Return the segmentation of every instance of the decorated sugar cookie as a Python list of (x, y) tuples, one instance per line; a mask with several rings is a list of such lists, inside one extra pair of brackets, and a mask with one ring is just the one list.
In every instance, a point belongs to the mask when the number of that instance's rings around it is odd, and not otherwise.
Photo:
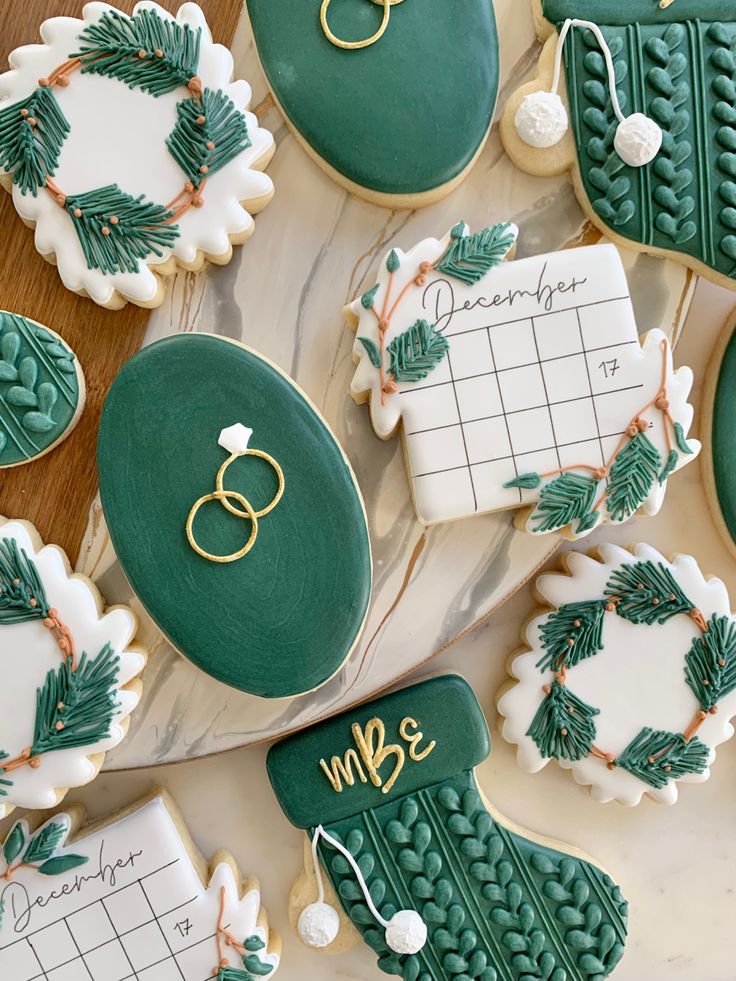
[(219, 851), (208, 865), (193, 845), (176, 806), (164, 791), (158, 790), (118, 814), (85, 827), (83, 810), (77, 806), (48, 818), (33, 816), (12, 824), (3, 843), (0, 864), (0, 975), (10, 981), (34, 981), (39, 977), (69, 981), (85, 978), (136, 978), (163, 981), (176, 978), (180, 981), (253, 981), (274, 976), (280, 963), (280, 938), (270, 930), (256, 878), (242, 879), (230, 854)]
[(593, 246), (506, 262), (515, 247), (517, 228), (501, 223), (474, 234), (460, 221), (443, 240), (426, 239), (406, 253), (394, 248), (379, 267), (376, 284), (345, 310), (355, 330), (353, 398), (369, 404), (374, 431), (385, 440), (401, 429), (412, 493), (419, 519), (428, 524), (504, 509), (521, 508), (520, 525), (534, 535), (564, 530), (570, 537), (580, 537), (604, 522), (620, 524), (638, 513), (655, 514), (661, 507), (669, 477), (698, 454), (700, 444), (687, 436), (694, 412), (688, 402), (693, 373), (687, 368), (673, 369), (671, 348), (663, 333), (655, 329), (639, 339), (624, 269), (614, 245)]
[(565, 573), (546, 574), (537, 581), (537, 592), (548, 608), (528, 622), (524, 635), (526, 650), (513, 658), (508, 669), (516, 680), (502, 693), (498, 703), (505, 738), (518, 746), (518, 763), (528, 772), (537, 772), (553, 758), (571, 772), (577, 782), (590, 787), (595, 800), (637, 805), (644, 795), (669, 805), (678, 799), (678, 781), (701, 782), (708, 778), (716, 747), (734, 734), (730, 720), (736, 713), (736, 622), (724, 584), (716, 578), (706, 579), (693, 558), (682, 554), (667, 562), (654, 548), (640, 543), (632, 552), (614, 545), (600, 545), (593, 556), (571, 553), (564, 557)]
[(83, 411), (85, 400), (85, 385), (82, 370), (73, 352), (58, 334), (24, 316), (0, 310), (0, 469), (20, 465), (46, 454), (71, 433)]
[(465, 680), (452, 675), (434, 678), (379, 699), (278, 743), (268, 754), (268, 773), (279, 801), (291, 823), (307, 831), (306, 870), (292, 893), (292, 909), (302, 941), (313, 947), (336, 949), (356, 930), (377, 955), (380, 970), (408, 981), (460, 976), (481, 979), (565, 978), (575, 981), (607, 977), (623, 956), (627, 929), (627, 906), (618, 888), (596, 864), (562, 843), (541, 839), (507, 822), (485, 799), (472, 770), (490, 754), (489, 733), (478, 702)]
[(703, 400), (703, 417), (702, 428), (705, 450), (702, 460), (702, 469), (706, 491), (712, 514), (718, 526), (722, 538), (736, 557), (736, 482), (733, 465), (734, 431), (734, 396), (736, 389), (736, 316), (732, 316), (724, 330), (707, 374)]
[(23, 46), (10, 54), (11, 70), (0, 77), (0, 181), (11, 193), (20, 218), (34, 227), (37, 250), (56, 264), (65, 287), (108, 307), (118, 307), (129, 301), (152, 308), (163, 300), (163, 278), (179, 266), (196, 270), (206, 261), (229, 262), (233, 245), (245, 241), (254, 229), (252, 215), (266, 205), (274, 192), (269, 178), (260, 172), (275, 149), (271, 134), (259, 127), (255, 116), (247, 111), (252, 91), (244, 80), (232, 81), (233, 60), (229, 50), (213, 42), (202, 10), (193, 3), (183, 3), (175, 17), (155, 3), (142, 0), (129, 16), (100, 1), (85, 4), (81, 20), (58, 16), (41, 25), (42, 44)]
[(140, 699), (140, 683), (136, 680), (146, 662), (144, 652), (133, 644), (137, 621), (131, 610), (118, 606), (105, 612), (100, 596), (90, 580), (72, 574), (64, 553), (55, 546), (44, 546), (34, 528), (26, 522), (0, 519), (0, 646), (5, 666), (0, 693), (0, 819), (17, 807), (44, 809), (55, 806), (70, 788), (82, 786), (93, 780), (103, 763), (105, 753), (120, 744), (127, 730), (128, 718)]
[(729, 0), (626, 0), (532, 0), (537, 35), (545, 43), (536, 76), (509, 99), (501, 122), (501, 134), (508, 153), (520, 168), (538, 176), (571, 172), (576, 192), (589, 217), (610, 237), (648, 253), (673, 255), (697, 272), (728, 288), (736, 289), (736, 16)]
[(368, 607), (372, 578), (371, 552), (364, 507), (351, 467), (328, 425), (292, 380), (273, 364), (241, 344), (212, 335), (182, 333), (146, 347), (125, 366), (111, 388), (103, 413), (97, 450), (102, 504), (115, 552), (134, 591), (173, 646), (202, 670), (231, 686), (265, 697), (282, 697), (310, 691), (322, 685), (341, 667), (361, 635)]
[(464, 0), (461, 11), (441, 0), (281, 0), (248, 0), (247, 7), (262, 67), (280, 109), (300, 144), (328, 175), (351, 192), (380, 205), (393, 208), (415, 208), (433, 203), (457, 186), (467, 174), (484, 146), (491, 123), (497, 96), (499, 69), (498, 45), (492, 0)]

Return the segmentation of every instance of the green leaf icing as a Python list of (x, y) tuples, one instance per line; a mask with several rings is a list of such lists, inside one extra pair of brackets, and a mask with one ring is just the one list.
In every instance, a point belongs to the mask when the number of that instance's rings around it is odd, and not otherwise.
[(70, 854), (65, 854), (46, 860), (38, 869), (39, 873), (46, 876), (51, 876), (63, 874), (85, 864), (88, 860), (88, 857)]
[(457, 239), (462, 237), (465, 235), (466, 227), (466, 223), (461, 220), (454, 225), (450, 232), (450, 237), (453, 239)]
[(378, 347), (373, 340), (365, 337), (359, 337), (358, 339), (365, 349), (368, 354), (371, 363), (375, 368), (380, 369), (382, 362), (381, 355)]
[(451, 234), (451, 240), (445, 252), (435, 266), (436, 270), (459, 280), (468, 285), (476, 284), (488, 271), (500, 263), (514, 245), (515, 237), (510, 230), (509, 222), (492, 226), (472, 235), (455, 236), (456, 226)]
[(693, 451), (687, 442), (682, 424), (677, 421), (674, 425), (674, 430), (676, 442), (678, 447), (683, 454), (692, 455)]
[(549, 482), (543, 487), (538, 504), (531, 518), (532, 522), (536, 521), (534, 532), (547, 532), (556, 530), (569, 524), (573, 521), (588, 515), (593, 505), (598, 481), (569, 471)]
[(386, 261), (386, 267), (389, 273), (395, 273), (400, 267), (400, 260), (396, 251), (392, 249), (389, 254)]
[(664, 468), (660, 474), (658, 479), (660, 484), (663, 484), (674, 470), (678, 463), (679, 457), (677, 450), (673, 449), (669, 452), (667, 461)]
[(682, 734), (663, 731), (655, 731), (647, 727), (640, 732), (617, 759), (616, 764), (656, 789), (664, 788), (670, 780), (675, 780), (687, 774), (701, 773), (706, 769), (710, 752), (709, 747), (696, 737), (688, 741)]
[(563, 605), (549, 615), (540, 627), (541, 642), (545, 650), (545, 656), (536, 664), (542, 671), (550, 669), (557, 671), (563, 667), (572, 667), (601, 651), (603, 647), (603, 623), (605, 612), (605, 601), (590, 601)]
[(253, 952), (257, 952), (264, 949), (266, 945), (262, 939), (256, 934), (255, 934), (245, 939), (243, 945), (246, 951)]
[[(43, 687), (37, 694), (37, 707), (31, 756), (38, 756), (48, 752), (95, 744), (108, 737), (114, 714), (117, 707), (117, 686), (119, 671), (119, 658), (108, 643), (92, 662), (84, 653), (73, 672), (70, 659), (65, 659), (56, 671), (49, 671)], [(59, 721), (64, 726), (60, 729), (56, 728)]]
[(607, 508), (612, 521), (619, 522), (626, 520), (634, 514), (646, 499), (659, 475), (662, 463), (660, 453), (645, 432), (637, 432), (618, 453), (609, 473), (608, 486)]
[(563, 684), (554, 681), (536, 713), (527, 734), (534, 741), (543, 757), (575, 761), (588, 757), (597, 733), (594, 718), (600, 711), (590, 706), (579, 698)]
[(389, 371), (397, 383), (406, 382), (416, 382), (425, 378), (446, 356), (449, 348), (447, 339), (425, 320), (418, 320), (414, 325), (392, 340), (387, 349), (391, 359)]
[(106, 275), (122, 272), (135, 273), (139, 271), (139, 261), (154, 255), (162, 258), (164, 249), (172, 247), (179, 234), (178, 226), (167, 224), (173, 213), (161, 205), (146, 201), (143, 195), (134, 198), (113, 184), (92, 191), (67, 196), (65, 207), (73, 222), (89, 269), (98, 269)]
[(225, 93), (219, 90), (215, 91), (205, 88), (199, 98), (190, 98), (177, 104), (177, 121), (173, 131), (166, 141), (169, 151), (195, 188), (199, 188), (203, 181), (213, 175), (251, 145), (246, 118)]
[(372, 288), (364, 293), (361, 297), (361, 304), (365, 310), (373, 309), (376, 295), (380, 287), (380, 283), (376, 283)]
[(714, 614), (707, 623), (707, 631), (695, 638), (687, 655), (685, 672), (686, 680), (699, 702), (701, 709), (706, 712), (711, 711), (718, 702), (736, 689), (736, 626), (731, 618)]
[(244, 964), (246, 971), (255, 977), (264, 977), (272, 973), (273, 969), (271, 965), (264, 963), (254, 954), (250, 954), (244, 958)]
[(504, 484), (504, 488), (537, 489), (541, 484), (542, 480), (540, 474), (531, 472), (520, 475)]
[(605, 590), (605, 596), (615, 601), (617, 614), (632, 623), (641, 624), (665, 623), (675, 615), (690, 612), (693, 608), (693, 604), (684, 593), (672, 574), (663, 564), (650, 561), (641, 561), (623, 565), (612, 574)]
[(9, 866), (18, 856), (24, 847), (26, 840), (22, 825), (19, 821), (13, 827), (3, 845), (3, 857)]
[(15, 539), (2, 539), (0, 543), (0, 625), (11, 623), (22, 623), (34, 620), (42, 620), (48, 617), (49, 607), (41, 577), (34, 562), (18, 544)]
[(488, 813), (477, 789), (472, 772), (465, 771), (444, 782), (337, 822), (326, 829), (353, 854), (366, 880), (372, 899), (382, 916), (388, 920), (398, 909), (415, 908), (428, 926), (428, 941), (417, 955), (399, 955), (387, 948), (384, 930), (375, 923), (348, 862), (323, 842), (320, 847), (323, 863), (348, 915), (378, 958), (379, 969), (408, 981), (452, 978), (491, 981), (530, 981), (536, 979), (583, 981), (607, 977), (623, 956), (628, 910), (619, 890), (607, 875), (589, 863), (541, 846), (508, 830)]
[(22, 859), (27, 863), (43, 862), (50, 858), (62, 842), (68, 830), (65, 822), (56, 822), (52, 821), (43, 826), (31, 839)]
[(132, 88), (138, 88), (153, 96), (160, 96), (188, 83), (197, 73), (201, 36), (201, 31), (160, 16), (152, 9), (143, 9), (130, 18), (114, 10), (105, 11), (99, 19), (86, 27), (79, 36), (80, 49), (69, 57), (81, 58), (84, 72), (118, 79)]
[(0, 110), (0, 166), (12, 176), (13, 182), (23, 194), (30, 193), (35, 197), (46, 184), (46, 178), (55, 174), (64, 142), (70, 131), (70, 126), (59, 105), (52, 89), (39, 87), (27, 99)]
[[(9, 794), (7, 788), (13, 786), (13, 781), (5, 778), (0, 778), (0, 797), (5, 797)], [(8, 758), (8, 754), (4, 751), (0, 751), (0, 763), (4, 760)], [(4, 769), (0, 766), (0, 774), (5, 773)]]

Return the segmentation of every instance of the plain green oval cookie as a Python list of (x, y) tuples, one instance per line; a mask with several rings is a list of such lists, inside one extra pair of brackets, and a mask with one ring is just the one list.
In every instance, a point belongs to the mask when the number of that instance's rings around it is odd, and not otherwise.
[[(343, 50), (327, 40), (320, 23), (321, 0), (248, 0), (247, 6), (260, 59), (271, 88), (291, 127), (299, 134), (311, 152), (335, 179), (367, 197), (425, 195), (425, 199), (412, 204), (430, 203), (465, 173), (485, 141), (492, 119), (498, 88), (498, 44), (492, 0), (406, 0), (392, 5), (389, 25), (378, 42), (360, 50)], [(382, 20), (382, 5), (365, 0), (334, 0), (327, 12), (330, 29), (341, 39), (364, 39), (374, 34)]]
[(736, 444), (736, 314), (727, 323), (713, 358), (712, 369), (708, 372), (704, 394), (704, 417), (702, 425), (705, 449), (703, 462), (706, 491), (713, 515), (725, 540), (730, 540), (731, 551), (736, 555), (736, 469), (734, 465), (734, 448)]
[(81, 416), (85, 402), (85, 386), (83, 374), (75, 355), (58, 334), (30, 319), (8, 311), (0, 311), (0, 470), (24, 464), (44, 455), (69, 435)]
[[(133, 590), (171, 643), (199, 668), (228, 685), (265, 697), (282, 697), (310, 691), (327, 681), (345, 661), (362, 630), (370, 596), (372, 575), (370, 546), (363, 504), (350, 465), (326, 423), (295, 384), (275, 366), (243, 345), (211, 335), (189, 334), (167, 338), (144, 349), (124, 366), (106, 399), (98, 443), (98, 461), (102, 502), (113, 546)], [(277, 507), (260, 519), (255, 546), (241, 560), (226, 564), (212, 563), (192, 550), (184, 529), (194, 501), (214, 490), (217, 471), (229, 455), (217, 442), (222, 430), (239, 423), (254, 429), (249, 447), (269, 453), (283, 469), (286, 490)], [(229, 554), (244, 546), (251, 532), (251, 522), (229, 515), (217, 500), (208, 502), (199, 513), (194, 527), (198, 543), (213, 554)], [(257, 511), (270, 502), (278, 485), (273, 471), (259, 458), (236, 459), (225, 475), (225, 489), (245, 495)]]

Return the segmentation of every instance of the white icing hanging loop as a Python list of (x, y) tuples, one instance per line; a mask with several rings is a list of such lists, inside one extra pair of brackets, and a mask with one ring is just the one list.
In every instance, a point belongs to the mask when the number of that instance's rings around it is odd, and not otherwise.
[(316, 828), (312, 841), (312, 856), (318, 887), (318, 900), (304, 909), (299, 918), (298, 927), (300, 938), (306, 945), (318, 948), (326, 947), (335, 940), (339, 931), (339, 918), (335, 909), (324, 902), (324, 886), (317, 848), (321, 837), (343, 855), (352, 868), (371, 914), (386, 931), (385, 937), (387, 946), (399, 955), (412, 955), (418, 953), (425, 945), (427, 938), (427, 926), (415, 910), (398, 910), (390, 920), (383, 918), (374, 904), (364, 877), (355, 859), (349, 851), (320, 825)]
[(642, 167), (652, 162), (660, 151), (663, 139), (663, 130), (654, 120), (642, 113), (634, 113), (628, 117), (624, 116), (618, 97), (614, 63), (610, 48), (600, 27), (593, 22), (576, 19), (566, 19), (559, 34), (556, 50), (554, 75), (550, 92), (540, 91), (529, 94), (523, 99), (515, 117), (515, 127), (522, 141), (535, 148), (547, 149), (559, 144), (569, 129), (569, 120), (567, 111), (558, 92), (560, 81), (564, 44), (571, 29), (579, 27), (590, 30), (596, 37), (606, 64), (611, 104), (619, 124), (614, 139), (614, 148), (623, 162), (632, 167)]

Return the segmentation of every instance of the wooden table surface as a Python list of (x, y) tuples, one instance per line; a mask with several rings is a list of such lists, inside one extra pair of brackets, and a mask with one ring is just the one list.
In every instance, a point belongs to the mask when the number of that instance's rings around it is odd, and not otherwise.
[[(62, 546), (74, 565), (87, 522), (90, 505), (97, 489), (96, 440), (100, 415), (107, 391), (123, 363), (140, 348), (150, 312), (128, 304), (123, 310), (109, 311), (64, 289), (56, 271), (35, 250), (32, 231), (25, 226), (15, 211), (10, 195), (0, 190), (0, 309), (18, 312), (52, 328), (66, 340), (81, 361), (87, 384), (87, 406), (76, 429), (54, 452), (26, 465), (0, 471), (0, 514), (32, 520), (45, 541)], [(4, 70), (9, 52), (21, 45), (38, 42), (41, 21), (56, 15), (81, 16), (82, 0), (2, 0), (0, 7), (0, 73)], [(241, 11), (240, 0), (199, 0), (216, 41), (229, 45)], [(159, 0), (162, 6), (173, 11), (179, 8), (179, 0)], [(132, 10), (135, 0), (116, 0), (116, 5), (126, 11)]]

